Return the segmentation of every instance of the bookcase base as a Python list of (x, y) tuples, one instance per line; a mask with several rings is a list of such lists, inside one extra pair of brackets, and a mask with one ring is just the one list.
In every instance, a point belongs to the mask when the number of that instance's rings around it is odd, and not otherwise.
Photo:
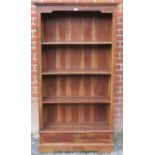
[(114, 144), (112, 143), (108, 144), (104, 143), (91, 143), (93, 144), (87, 143), (54, 143), (50, 144), (52, 143), (40, 144), (39, 149), (41, 153), (58, 152), (77, 152), (84, 151), (91, 152), (89, 151), (96, 152), (113, 152), (114, 150)]

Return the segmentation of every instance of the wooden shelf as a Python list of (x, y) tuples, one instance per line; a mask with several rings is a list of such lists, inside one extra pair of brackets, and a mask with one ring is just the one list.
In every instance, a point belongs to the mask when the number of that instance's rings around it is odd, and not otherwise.
[(98, 133), (110, 133), (114, 132), (114, 130), (110, 130), (108, 124), (100, 125), (95, 125), (95, 129), (94, 126), (94, 124), (90, 125), (71, 125), (63, 126), (65, 125), (60, 125), (54, 126), (56, 125), (47, 126), (49, 125), (45, 126), (44, 130), (41, 130), (40, 133), (89, 133), (93, 132)]
[(74, 104), (79, 103), (89, 104), (90, 103), (99, 103), (103, 104), (104, 103), (109, 104), (110, 102), (110, 97), (77, 97), (79, 96), (75, 97), (70, 97), (71, 96), (67, 97), (56, 97), (48, 98), (44, 98), (42, 103), (45, 104), (54, 104), (59, 103), (64, 104), (68, 103), (66, 104), (70, 103)]
[(40, 44), (45, 45), (110, 45), (113, 43), (110, 41), (88, 41), (90, 42), (87, 41), (85, 42), (43, 42)]
[(100, 75), (111, 75), (111, 72), (110, 71), (106, 71), (94, 69), (82, 69), (84, 70), (80, 69), (82, 70), (79, 69), (75, 70), (71, 69), (67, 69), (65, 70), (50, 70), (44, 71), (43, 70), (42, 75), (76, 75), (80, 74), (85, 75), (95, 75), (93, 74), (97, 75), (95, 74)]

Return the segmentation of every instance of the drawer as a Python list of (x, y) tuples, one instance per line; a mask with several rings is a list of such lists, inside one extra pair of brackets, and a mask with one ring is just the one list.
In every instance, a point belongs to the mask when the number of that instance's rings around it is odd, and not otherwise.
[(75, 138), (76, 136), (76, 142), (81, 143), (93, 143), (95, 142), (100, 143), (98, 142), (105, 143), (111, 143), (112, 141), (112, 134), (110, 133), (89, 133), (91, 134), (87, 133), (86, 134), (84, 133), (82, 134), (76, 134)]
[(42, 136), (40, 138), (40, 142), (43, 143), (57, 143), (70, 142), (74, 142), (74, 135), (71, 133), (61, 133), (57, 134), (43, 134), (39, 135)]
[(43, 143), (66, 143), (64, 142), (68, 143), (70, 142), (81, 143), (111, 143), (112, 141), (112, 134), (110, 133), (42, 133), (40, 136), (40, 141), (41, 145)]

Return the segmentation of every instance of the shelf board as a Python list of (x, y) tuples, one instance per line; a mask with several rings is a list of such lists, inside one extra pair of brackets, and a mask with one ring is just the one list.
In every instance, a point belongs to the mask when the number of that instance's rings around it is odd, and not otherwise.
[(70, 103), (74, 104), (79, 103), (83, 103), (87, 104), (92, 103), (109, 104), (110, 102), (110, 97), (94, 97), (96, 96), (92, 97), (80, 97), (82, 96), (76, 97), (66, 97), (62, 96), (64, 97), (57, 97), (47, 98), (43, 98), (43, 99), (42, 103), (45, 104), (54, 104), (59, 103), (64, 104), (68, 103), (66, 104)]
[(65, 124), (67, 123), (61, 124), (63, 123), (47, 123), (44, 125), (44, 129), (39, 132), (42, 133), (57, 133), (55, 132), (60, 133), (84, 133), (89, 132), (87, 133), (92, 132), (111, 132), (115, 131), (111, 129), (110, 130), (108, 122), (104, 121), (105, 122), (99, 122), (91, 123), (85, 122), (84, 124), (72, 123), (74, 124), (69, 123)]
[(110, 45), (113, 43), (110, 41), (84, 41), (82, 42), (43, 42), (40, 44), (45, 45)]
[(89, 126), (83, 125), (84, 126), (80, 125), (67, 125), (67, 127), (63, 125), (56, 126), (50, 125), (52, 126), (45, 126), (45, 128), (39, 132), (42, 133), (93, 133), (91, 132), (98, 133), (111, 133), (115, 131), (110, 129), (109, 129), (108, 125), (94, 125), (94, 124)]
[(63, 70), (50, 70), (44, 71), (43, 70), (42, 75), (76, 75), (80, 74), (85, 75), (95, 75), (93, 74), (97, 75), (95, 74), (100, 75), (111, 75), (111, 72), (110, 71), (106, 71), (94, 69), (82, 69), (84, 70), (80, 69), (82, 70), (78, 69), (74, 69), (76, 70), (70, 69), (67, 69)]

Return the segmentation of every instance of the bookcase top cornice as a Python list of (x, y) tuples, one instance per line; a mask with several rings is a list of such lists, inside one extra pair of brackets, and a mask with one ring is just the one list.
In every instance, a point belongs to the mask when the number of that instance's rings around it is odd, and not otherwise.
[(45, 2), (47, 1), (43, 2), (35, 1), (32, 3), (38, 6), (76, 6), (74, 5), (79, 6), (115, 6), (119, 4), (120, 3), (113, 2), (109, 3), (111, 2), (104, 2), (100, 3), (102, 2), (94, 3), (87, 3), (89, 2), (86, 3), (74, 2), (75, 3), (71, 2), (73, 3), (65, 2), (60, 2), (62, 3), (58, 2), (48, 2), (50, 1)]
[(34, 2), (34, 3), (37, 7), (38, 11), (41, 13), (49, 13), (55, 11), (99, 11), (103, 13), (113, 13), (114, 11), (114, 7), (119, 3), (105, 3), (107, 2), (101, 3), (60, 3), (44, 2), (36, 2), (38, 1)]

